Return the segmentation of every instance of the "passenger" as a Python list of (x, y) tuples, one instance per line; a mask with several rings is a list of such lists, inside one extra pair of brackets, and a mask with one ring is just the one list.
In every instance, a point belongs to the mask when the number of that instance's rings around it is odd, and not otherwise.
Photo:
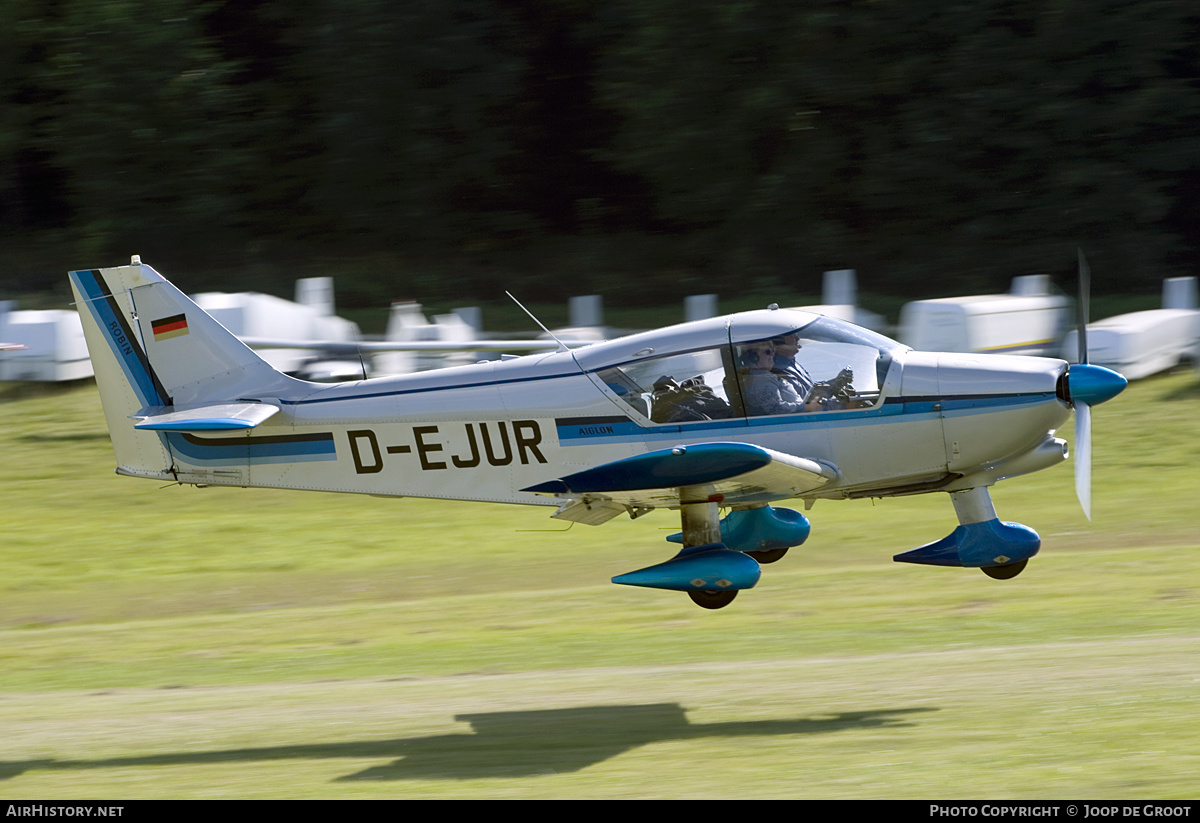
[(799, 394), (792, 383), (773, 373), (776, 351), (774, 345), (768, 341), (746, 345), (741, 351), (740, 362), (743, 369), (742, 389), (746, 412), (750, 416), (788, 414), (808, 411), (803, 394)]

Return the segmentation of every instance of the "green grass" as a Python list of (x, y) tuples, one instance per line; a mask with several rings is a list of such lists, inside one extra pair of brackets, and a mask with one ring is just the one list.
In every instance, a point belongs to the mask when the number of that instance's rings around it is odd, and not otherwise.
[(1194, 798), (1200, 790), (1200, 537), (1199, 378), (1188, 372), (1138, 383), (1095, 412), (1095, 523), (1086, 523), (1075, 502), (1069, 465), (999, 484), (993, 495), (1002, 517), (1028, 523), (1043, 535), (1043, 551), (1015, 581), (994, 581), (975, 571), (894, 564), (891, 555), (948, 533), (956, 523), (945, 496), (816, 504), (813, 535), (724, 611), (704, 612), (679, 594), (612, 586), (609, 577), (670, 556), (664, 536), (678, 526), (670, 512), (565, 531), (541, 509), (237, 489), (192, 489), (116, 477), (95, 387), (0, 389), (0, 447), (5, 455), (0, 524), (0, 795), (8, 798), (281, 797), (555, 797)]

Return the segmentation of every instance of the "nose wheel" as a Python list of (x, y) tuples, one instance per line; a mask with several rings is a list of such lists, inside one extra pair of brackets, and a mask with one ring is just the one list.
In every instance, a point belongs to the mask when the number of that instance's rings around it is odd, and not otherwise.
[(981, 570), (988, 576), (994, 579), (1003, 580), (1012, 579), (1021, 573), (1026, 567), (1028, 560), (1023, 560), (1018, 562), (999, 566), (989, 566), (981, 567)]
[(722, 608), (730, 604), (736, 597), (738, 590), (694, 590), (688, 592), (689, 597), (700, 607), (713, 610)]

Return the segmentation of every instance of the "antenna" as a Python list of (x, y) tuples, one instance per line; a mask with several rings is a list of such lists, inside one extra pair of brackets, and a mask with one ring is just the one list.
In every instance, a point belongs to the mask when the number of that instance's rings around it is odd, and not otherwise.
[(560, 351), (569, 351), (569, 348), (565, 345), (561, 339), (550, 330), (514, 296), (509, 292), (505, 290), (505, 294), (523, 311), (547, 334), (558, 344)]

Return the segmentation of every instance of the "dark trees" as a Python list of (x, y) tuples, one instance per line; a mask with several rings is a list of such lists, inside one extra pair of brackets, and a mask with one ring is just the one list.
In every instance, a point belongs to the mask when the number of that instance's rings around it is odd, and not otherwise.
[(0, 215), (12, 248), (60, 267), (109, 263), (135, 250), (162, 261), (186, 258), (199, 265), (341, 256), (433, 261), (454, 273), (456, 291), (494, 293), (493, 274), (546, 283), (540, 272), (588, 275), (620, 297), (677, 291), (680, 278), (726, 293), (848, 266), (859, 268), (872, 289), (916, 294), (1001, 287), (1013, 274), (1069, 268), (1076, 245), (1089, 249), (1099, 286), (1157, 285), (1162, 276), (1191, 272), (1200, 226), (1200, 19), (1183, 0), (1090, 3), (981, 0), (977, 3), (729, 0), (648, 0), (587, 4), (572, 0), (421, 0), (399, 4), (373, 0), (162, 0), (153, 4), (80, 0), (11, 0), (0, 9)]

